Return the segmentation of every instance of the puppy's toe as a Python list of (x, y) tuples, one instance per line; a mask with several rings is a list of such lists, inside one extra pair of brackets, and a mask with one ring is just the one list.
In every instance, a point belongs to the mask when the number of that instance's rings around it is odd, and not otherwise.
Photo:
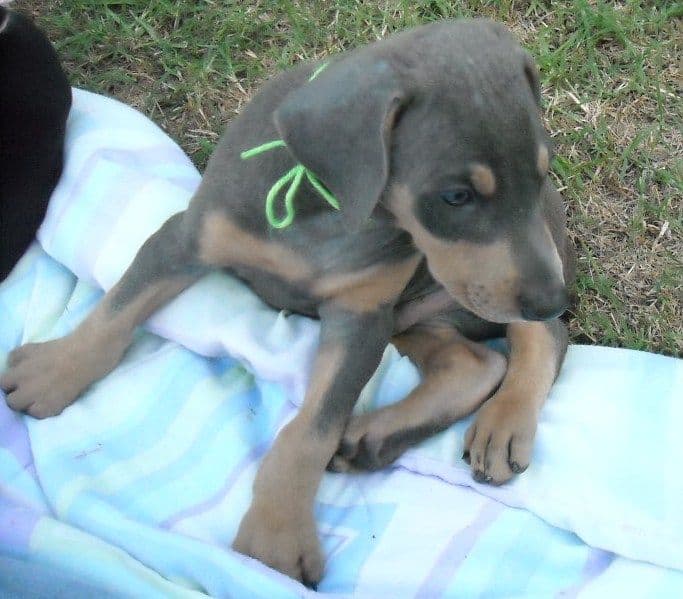
[(341, 440), (337, 452), (338, 456), (347, 460), (348, 461), (353, 460), (357, 455), (362, 438), (363, 431), (352, 426), (347, 428), (347, 430)]
[(15, 411), (25, 411), (33, 402), (32, 396), (23, 392), (21, 390), (17, 389), (7, 393), (6, 397), (6, 401), (9, 408)]
[(324, 564), (314, 522), (310, 514), (298, 511), (299, 506), (291, 504), (282, 506), (270, 505), (264, 508), (252, 505), (242, 520), (233, 546), (234, 550), (257, 559), (268, 566), (312, 588), (317, 586), (323, 575)]
[(498, 435), (494, 434), (491, 439), (488, 445), (486, 459), (486, 482), (495, 485), (499, 485), (509, 480), (514, 474), (508, 462), (509, 450), (508, 452), (509, 441), (506, 434)]
[(6, 393), (10, 393), (16, 390), (18, 383), (16, 372), (12, 369), (10, 369), (4, 373), (0, 377), (0, 389)]
[(340, 455), (335, 454), (330, 461), (327, 466), (327, 470), (331, 472), (341, 473), (348, 472), (352, 471), (352, 468), (348, 460)]
[(345, 430), (336, 452), (328, 466), (328, 470), (339, 472), (346, 472), (354, 469), (353, 462), (357, 458), (365, 431), (365, 416), (355, 416), (350, 419)]
[(399, 431), (393, 430), (382, 411), (378, 411), (351, 418), (335, 456), (329, 464), (328, 469), (339, 472), (363, 470), (368, 471), (374, 471), (385, 467), (390, 464), (404, 452), (408, 445), (401, 442), (402, 437)]
[(516, 474), (522, 473), (528, 468), (531, 458), (533, 447), (534, 437), (527, 434), (519, 434), (513, 436), (510, 442), (509, 457), (509, 464), (512, 471)]
[(11, 351), (8, 357), (7, 364), (11, 367), (16, 366), (22, 361), (31, 355), (31, 354), (39, 344), (33, 343), (29, 343), (16, 348)]
[(44, 419), (59, 415), (69, 404), (65, 404), (64, 402), (53, 402), (47, 401), (45, 402), (35, 402), (23, 410), (23, 411), (37, 419)]
[(323, 576), (324, 564), (322, 556), (317, 543), (310, 543), (308, 547), (304, 547), (299, 561), (300, 573), (300, 578), (303, 584), (308, 587), (316, 590)]
[(528, 466), (532, 450), (536, 427), (536, 418), (534, 410), (523, 409), (524, 404), (520, 402), (512, 402), (494, 397), (482, 407), (476, 421), (466, 433), (463, 459), (469, 458), (473, 477), (477, 482), (498, 485), (505, 483), (515, 475), (524, 471)]
[(469, 445), (466, 446), (465, 454), (471, 467), (473, 478), (479, 482), (488, 482), (486, 471), (487, 470), (486, 457), (487, 448), (490, 440), (490, 435), (488, 431), (482, 429), (478, 429), (474, 426), (468, 432), (466, 436), (470, 439)]

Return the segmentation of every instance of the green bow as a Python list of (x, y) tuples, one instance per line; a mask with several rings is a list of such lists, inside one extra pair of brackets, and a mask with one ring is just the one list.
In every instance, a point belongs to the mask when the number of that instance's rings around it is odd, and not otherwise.
[[(266, 204), (265, 211), (268, 222), (274, 228), (286, 228), (293, 222), (295, 214), (294, 200), (304, 176), (312, 186), (334, 209), (339, 210), (340, 206), (338, 201), (335, 197), (320, 181), (311, 171), (301, 164), (297, 164), (273, 184), (266, 197)], [(286, 147), (284, 140), (275, 140), (245, 151), (240, 154), (241, 159), (246, 160), (278, 147)], [(289, 187), (285, 195), (285, 216), (279, 220), (275, 214), (274, 204), (282, 188), (289, 183)], [(323, 63), (313, 73), (309, 79), (311, 81), (326, 68), (328, 63)]]

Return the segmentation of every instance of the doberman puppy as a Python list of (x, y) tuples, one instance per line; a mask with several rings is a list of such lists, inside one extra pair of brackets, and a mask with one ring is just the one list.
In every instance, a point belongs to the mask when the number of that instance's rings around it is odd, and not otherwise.
[(37, 229), (44, 217), (49, 198), (61, 174), (63, 148), (67, 117), (71, 103), (71, 90), (55, 52), (50, 43), (38, 28), (25, 16), (0, 5), (0, 282), (4, 279), (33, 240)]
[[(187, 210), (170, 218), (142, 247), (121, 280), (74, 332), (65, 338), (15, 349), (1, 382), (11, 407), (41, 418), (58, 414), (93, 382), (113, 369), (130, 343), (135, 326), (211, 268), (224, 268), (248, 283), (269, 305), (320, 318), (321, 339), (303, 406), (297, 416), (282, 429), (256, 475), (251, 506), (241, 522), (234, 548), (312, 586), (322, 576), (322, 562), (312, 509), (316, 491), (325, 469), (380, 469), (412, 445), (481, 407), (477, 420), (466, 434), (465, 447), (476, 480), (500, 484), (525, 469), (529, 462), (539, 412), (563, 360), (568, 336), (558, 317), (568, 305), (566, 284), (573, 276), (561, 199), (548, 178), (550, 146), (539, 117), (540, 86), (533, 62), (502, 26), (482, 19), (429, 24), (331, 59), (325, 70), (305, 63), (271, 80), (226, 131)], [(415, 361), (424, 376), (421, 385), (400, 403), (354, 419), (349, 414), (390, 340)], [(264, 214), (263, 202), (274, 183), (299, 163), (309, 169), (341, 203), (340, 211), (331, 210), (313, 185), (304, 180), (296, 196), (296, 217), (289, 227), (273, 228)], [(510, 345), (509, 360), (477, 342), (485, 338), (507, 334)], [(287, 143), (244, 161), (240, 154), (279, 137)]]

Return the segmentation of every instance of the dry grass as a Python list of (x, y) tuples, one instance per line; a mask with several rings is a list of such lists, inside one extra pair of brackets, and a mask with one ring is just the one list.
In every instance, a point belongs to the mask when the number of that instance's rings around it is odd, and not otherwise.
[(477, 1), (344, 0), (339, 2), (282, 0), (225, 1), (117, 0), (18, 0), (14, 6), (32, 14), (57, 45), (73, 84), (112, 95), (141, 110), (167, 130), (202, 168), (227, 121), (235, 115), (266, 76), (299, 60), (333, 53), (377, 38), (404, 27), (439, 18), (479, 14), (505, 21), (539, 62), (543, 79), (546, 124), (557, 144), (554, 176), (568, 202), (571, 234), (579, 254), (578, 301), (571, 324), (573, 341), (615, 345), (683, 356), (683, 160), (681, 55), (681, 6), (675, 2), (573, 0)]

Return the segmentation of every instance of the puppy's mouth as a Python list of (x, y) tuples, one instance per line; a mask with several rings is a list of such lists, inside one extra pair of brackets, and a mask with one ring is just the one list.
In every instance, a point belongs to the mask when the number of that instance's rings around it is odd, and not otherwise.
[(451, 282), (448, 284), (444, 285), (450, 295), (463, 307), (477, 316), (489, 322), (505, 324), (515, 321), (523, 320), (520, 312), (503, 309), (491, 300), (491, 295), (487, 290), (485, 286), (478, 284), (463, 284)]

